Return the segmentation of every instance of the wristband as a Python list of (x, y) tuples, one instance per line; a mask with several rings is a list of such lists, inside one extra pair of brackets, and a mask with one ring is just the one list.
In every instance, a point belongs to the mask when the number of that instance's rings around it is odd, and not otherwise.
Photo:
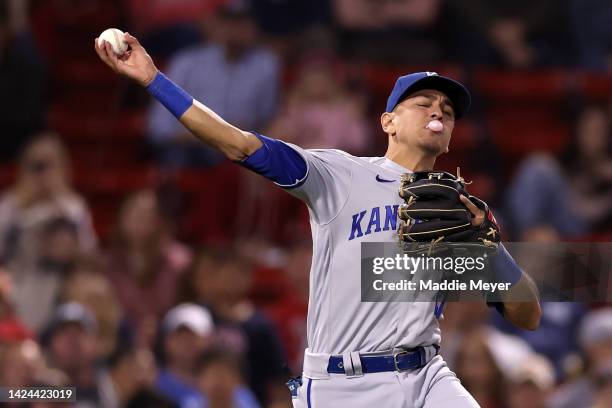
[(164, 106), (178, 119), (182, 116), (193, 103), (193, 97), (184, 90), (169, 79), (162, 73), (158, 72), (153, 80), (146, 88), (148, 92)]
[(495, 282), (500, 282), (509, 283), (513, 285), (521, 279), (523, 273), (521, 269), (502, 244), (500, 244), (497, 252), (494, 256), (493, 275)]

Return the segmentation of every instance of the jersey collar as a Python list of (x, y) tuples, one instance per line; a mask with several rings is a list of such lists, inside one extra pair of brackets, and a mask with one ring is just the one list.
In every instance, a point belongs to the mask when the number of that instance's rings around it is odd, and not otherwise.
[(413, 171), (408, 169), (389, 159), (385, 157), (383, 157), (383, 162), (381, 163), (381, 167), (385, 168), (398, 173), (412, 173)]

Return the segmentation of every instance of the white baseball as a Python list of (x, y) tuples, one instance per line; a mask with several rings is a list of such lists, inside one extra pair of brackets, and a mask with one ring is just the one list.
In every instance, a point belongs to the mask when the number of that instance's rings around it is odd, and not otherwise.
[(114, 28), (109, 28), (102, 32), (98, 38), (98, 46), (102, 48), (104, 41), (108, 42), (111, 46), (113, 51), (116, 55), (120, 55), (124, 54), (127, 50), (128, 46), (124, 39), (124, 34), (121, 30)]

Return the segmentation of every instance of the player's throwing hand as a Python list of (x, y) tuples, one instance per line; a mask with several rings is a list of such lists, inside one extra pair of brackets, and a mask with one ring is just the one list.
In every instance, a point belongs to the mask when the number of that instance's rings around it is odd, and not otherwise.
[(98, 39), (96, 38), (94, 42), (95, 49), (99, 57), (112, 69), (117, 73), (124, 75), (138, 82), (144, 86), (149, 85), (156, 75), (158, 71), (153, 61), (142, 46), (137, 39), (128, 33), (124, 33), (124, 41), (129, 45), (130, 49), (121, 56), (117, 56), (113, 51), (111, 45), (105, 41), (102, 47), (98, 46)]

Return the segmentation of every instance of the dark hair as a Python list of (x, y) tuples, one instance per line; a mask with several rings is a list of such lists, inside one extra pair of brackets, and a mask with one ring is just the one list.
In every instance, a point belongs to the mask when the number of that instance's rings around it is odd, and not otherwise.
[[(126, 211), (131, 208), (138, 199), (142, 196), (150, 193), (153, 197), (155, 204), (157, 213), (160, 219), (163, 230), (165, 221), (164, 216), (161, 210), (160, 199), (158, 191), (152, 188), (146, 188), (146, 187), (130, 193), (122, 200), (116, 212), (116, 216), (114, 228), (112, 235), (112, 239), (117, 246), (122, 247), (125, 245), (122, 228), (122, 221), (125, 216)], [(157, 231), (158, 238), (163, 235), (163, 231)], [(150, 250), (154, 250), (156, 248), (150, 248)]]
[(78, 228), (76, 224), (69, 219), (63, 216), (59, 216), (52, 219), (47, 222), (43, 225), (42, 235), (47, 237), (61, 231), (66, 231), (74, 235), (74, 236), (78, 236)]
[(232, 0), (234, 1), (227, 2), (227, 4), (218, 9), (217, 16), (223, 19), (230, 20), (253, 20), (255, 16), (254, 15), (254, 11), (249, 1), (241, 0)]
[(26, 142), (22, 146), (18, 154), (19, 160), (23, 161), (30, 148), (38, 143), (49, 140), (57, 145), (63, 158), (67, 160), (69, 156), (65, 145), (60, 135), (50, 130), (45, 130), (40, 132), (33, 134), (27, 138)]
[(127, 358), (131, 357), (135, 353), (135, 349), (133, 345), (129, 342), (120, 342), (116, 346), (109, 356), (107, 357), (106, 362), (108, 368), (112, 369), (116, 367), (123, 361)]
[(127, 400), (125, 407), (128, 408), (138, 408), (142, 407), (155, 408), (178, 408), (179, 406), (165, 396), (161, 394), (154, 390), (143, 388), (138, 391), (128, 402)]
[(6, 0), (0, 0), (0, 26), (3, 26), (8, 24), (8, 5)]
[(246, 370), (245, 364), (240, 354), (232, 351), (225, 347), (219, 346), (215, 346), (201, 353), (195, 365), (195, 370), (197, 374), (200, 374), (214, 364), (222, 364), (228, 367), (242, 378)]
[[(579, 162), (576, 159), (579, 152), (579, 128), (578, 130), (579, 123), (586, 112), (593, 110), (597, 110), (605, 113), (609, 123), (611, 122), (607, 113), (608, 110), (605, 104), (593, 102), (594, 103), (588, 103), (573, 111), (572, 114), (572, 132), (571, 137), (566, 146), (558, 156), (560, 161), (564, 168), (575, 171), (583, 164)], [(612, 143), (608, 141), (607, 154), (612, 156)]]
[(246, 260), (240, 256), (237, 250), (230, 247), (224, 248), (202, 248), (197, 253), (187, 270), (183, 273), (179, 279), (177, 293), (177, 304), (187, 302), (198, 303), (202, 301), (198, 297), (193, 284), (194, 278), (201, 263), (206, 259), (210, 260), (219, 267), (231, 264), (237, 264), (241, 265), (245, 268), (249, 267)]
[(467, 332), (462, 339), (456, 352), (454, 366), (454, 370), (458, 377), (462, 379), (462, 383), (468, 392), (473, 391), (474, 384), (464, 377), (464, 367), (470, 363), (466, 361), (465, 352), (465, 346), (476, 342), (483, 347), (483, 352), (485, 357), (491, 365), (495, 374), (489, 378), (491, 382), (487, 391), (497, 400), (503, 400), (503, 394), (505, 390), (503, 382), (503, 375), (495, 359), (491, 350), (486, 343), (486, 339), (487, 333), (481, 329), (474, 329)]
[(75, 260), (69, 272), (71, 277), (84, 272), (99, 275), (103, 275), (104, 264), (103, 259), (95, 254), (79, 254)]
[(116, 212), (114, 225), (110, 239), (111, 247), (121, 259), (127, 250), (126, 239), (123, 229), (123, 221), (126, 217), (127, 211), (132, 208), (137, 201), (142, 195), (151, 193), (155, 203), (157, 215), (159, 219), (159, 226), (154, 232), (145, 244), (145, 256), (143, 268), (143, 273), (136, 278), (141, 285), (146, 286), (156, 279), (160, 270), (160, 266), (164, 261), (164, 256), (161, 244), (167, 233), (167, 220), (161, 209), (159, 196), (156, 190), (152, 188), (144, 188), (131, 193), (125, 197)]

